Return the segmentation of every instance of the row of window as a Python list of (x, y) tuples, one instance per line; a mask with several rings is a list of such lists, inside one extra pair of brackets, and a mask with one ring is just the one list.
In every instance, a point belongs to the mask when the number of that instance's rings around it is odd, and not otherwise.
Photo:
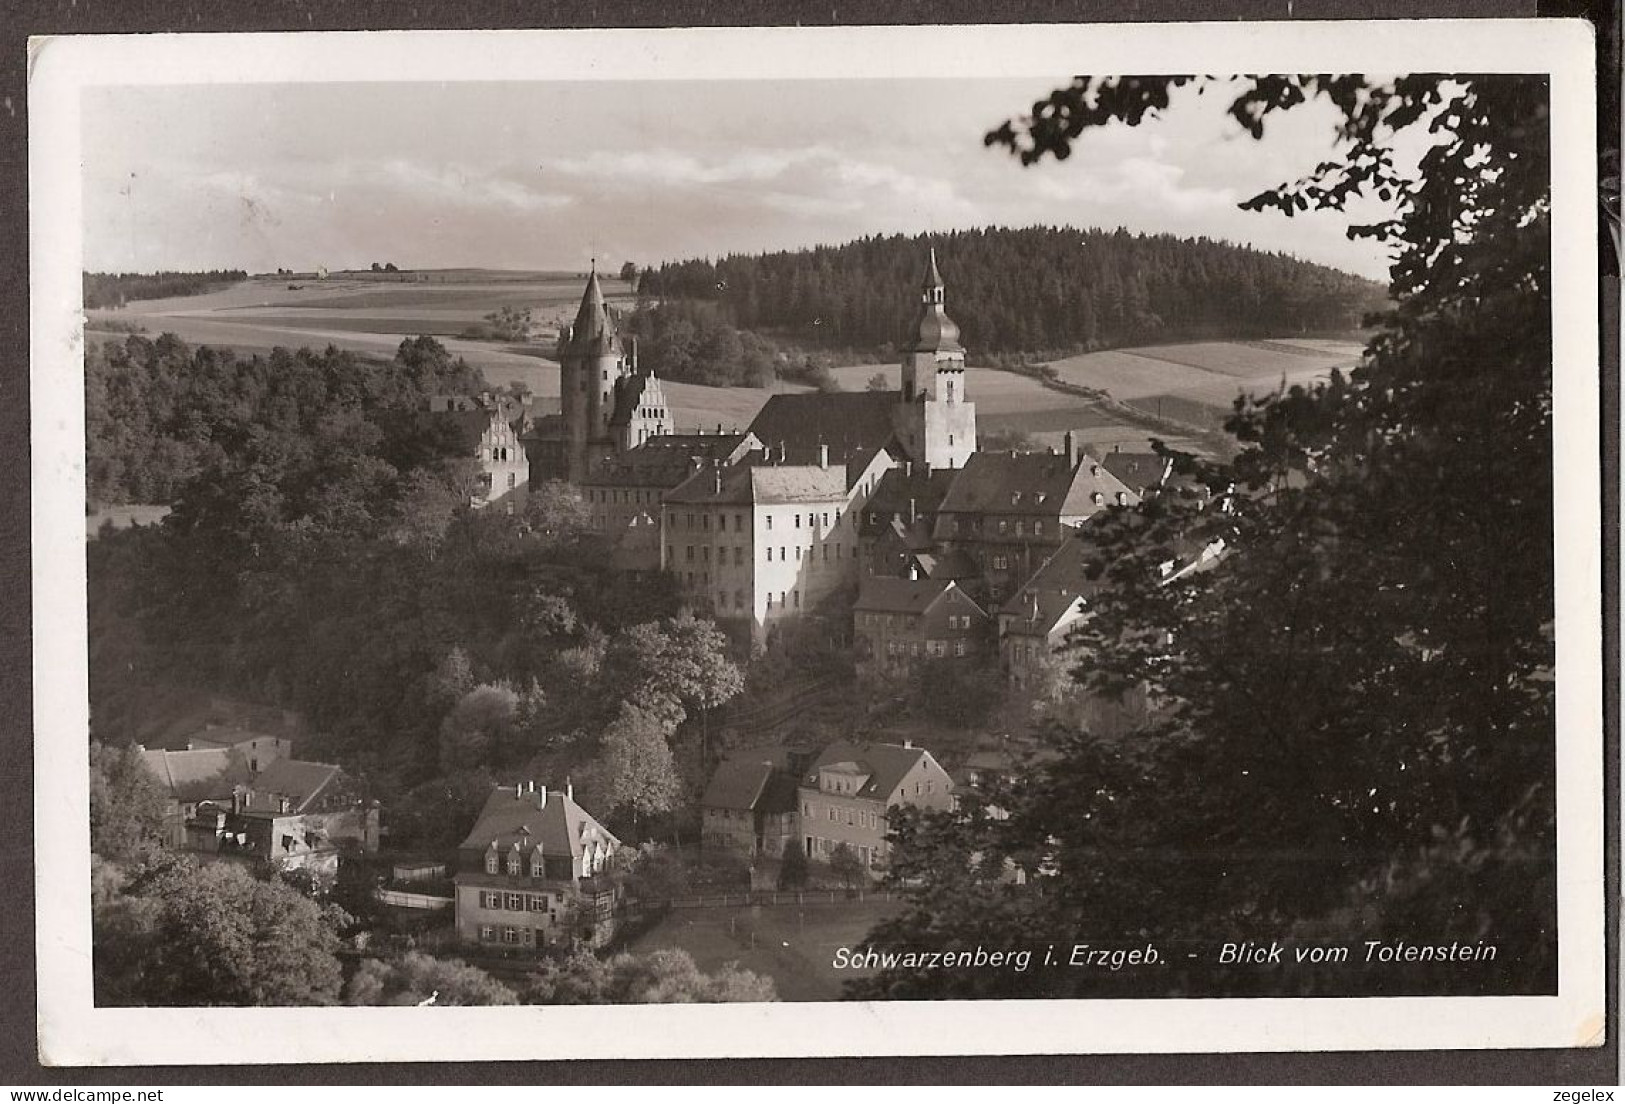
[(659, 491), (644, 489), (597, 489), (588, 487), (583, 492), (586, 502), (590, 504), (653, 504), (659, 502)]
[[(820, 837), (809, 836), (804, 838), (807, 856), (828, 856), (835, 852), (843, 841), (839, 841)], [(855, 845), (847, 844), (857, 854), (864, 866), (873, 867), (880, 857), (880, 848), (867, 845)]]
[[(840, 809), (830, 805), (826, 810), (828, 822), (840, 823), (867, 830), (885, 832), (885, 821), (879, 814), (872, 811), (850, 808)], [(812, 816), (810, 803), (803, 802), (803, 816), (810, 821)]]
[[(893, 656), (904, 656), (918, 657), (921, 653), (920, 641), (907, 641), (887, 640), (887, 654)], [(925, 642), (925, 654), (931, 657), (946, 657), (950, 651), (949, 642), (933, 639)], [(952, 642), (951, 650), (954, 657), (966, 657), (969, 653), (969, 642), (964, 639), (957, 639)]]
[(479, 904), (482, 909), (546, 913), (550, 916), (556, 916), (556, 906), (552, 897), (544, 894), (531, 894), (501, 891), (483, 891), (479, 892)]
[(530, 927), (523, 927), (483, 925), (480, 929), (480, 941), (486, 943), (501, 943), (513, 946), (535, 946), (538, 936)]

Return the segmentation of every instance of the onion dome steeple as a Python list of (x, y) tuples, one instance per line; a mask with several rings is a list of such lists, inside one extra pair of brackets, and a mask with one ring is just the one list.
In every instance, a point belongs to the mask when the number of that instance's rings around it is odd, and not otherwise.
[(922, 283), (920, 312), (911, 330), (909, 352), (933, 352), (964, 353), (959, 341), (960, 329), (945, 313), (945, 285), (937, 265), (934, 247), (929, 252), (928, 266)]

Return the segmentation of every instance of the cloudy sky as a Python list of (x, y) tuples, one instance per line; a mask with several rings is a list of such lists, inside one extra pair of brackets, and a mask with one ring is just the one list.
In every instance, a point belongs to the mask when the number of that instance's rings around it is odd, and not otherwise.
[(1345, 240), (1346, 218), (1241, 212), (1237, 202), (1308, 170), (1333, 151), (1330, 110), (1314, 105), (1275, 119), (1263, 142), (1252, 141), (1223, 114), (1223, 95), (1180, 96), (1160, 121), (1090, 133), (1068, 160), (1028, 168), (980, 141), (986, 131), (1067, 81), (1052, 77), (1019, 80), (302, 84), (86, 89), (84, 105), (85, 268), (96, 271), (353, 267), (387, 259), (405, 267), (581, 268), (591, 256), (610, 266), (833, 243), (872, 233), (937, 231), (988, 225), (1067, 224), (1225, 238), (1383, 279), (1387, 261), (1375, 246)]

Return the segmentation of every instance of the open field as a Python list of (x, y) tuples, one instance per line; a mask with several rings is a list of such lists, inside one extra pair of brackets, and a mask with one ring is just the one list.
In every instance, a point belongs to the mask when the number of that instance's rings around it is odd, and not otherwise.
[[(537, 396), (559, 395), (558, 364), (551, 356), (560, 324), (571, 318), (581, 298), (585, 273), (521, 273), (455, 269), (382, 278), (366, 274), (335, 274), (325, 281), (296, 277), (255, 277), (220, 290), (193, 297), (133, 301), (125, 309), (88, 311), (90, 335), (122, 340), (123, 334), (98, 332), (97, 323), (143, 326), (148, 338), (168, 331), (193, 345), (207, 344), (261, 355), (276, 347), (333, 346), (364, 355), (389, 358), (405, 337), (432, 334), (452, 353), (480, 369), (494, 386), (522, 382)], [(747, 425), (773, 392), (765, 389), (707, 387), (669, 382), (665, 385), (678, 429)], [(503, 306), (531, 310), (534, 329), (531, 341), (516, 345), (468, 339), (457, 336)], [(629, 309), (633, 298), (629, 284), (600, 274), (607, 301)]]
[(844, 980), (864, 975), (862, 971), (836, 970), (831, 965), (837, 948), (859, 946), (876, 922), (899, 911), (901, 903), (870, 899), (822, 904), (683, 909), (672, 912), (660, 925), (634, 942), (629, 949), (639, 953), (666, 948), (686, 949), (701, 969), (710, 972), (730, 963), (773, 978), (781, 1001), (839, 1000)]
[[(480, 370), (494, 386), (520, 381), (541, 398), (559, 395), (559, 369), (552, 356), (559, 326), (574, 315), (586, 273), (462, 269), (400, 274), (336, 273), (327, 278), (258, 276), (200, 296), (131, 302), (125, 309), (88, 311), (91, 337), (122, 338), (96, 328), (142, 326), (148, 338), (170, 331), (188, 342), (262, 354), (277, 346), (332, 346), (370, 356), (390, 357), (403, 338), (427, 333)], [(1279, 386), (1324, 378), (1331, 368), (1354, 365), (1361, 349), (1354, 341), (1325, 338), (1285, 338), (1263, 341), (1211, 341), (1098, 352), (1052, 362), (1060, 380), (1100, 391), (1141, 411), (1217, 431), (1240, 391), (1264, 392)], [(983, 431), (1020, 430), (1041, 446), (1056, 446), (1069, 429), (1091, 449), (1144, 448), (1151, 431), (1094, 399), (1060, 393), (1027, 376), (984, 368), (967, 369), (967, 389)], [(665, 385), (678, 430), (745, 428), (774, 391), (766, 389), (710, 387), (667, 381)], [(459, 336), (502, 307), (531, 310), (533, 329), (528, 342), (502, 343)], [(867, 364), (832, 370), (844, 390), (863, 390), (878, 371), (896, 388), (901, 373), (897, 365)], [(632, 288), (620, 280), (600, 275), (607, 299), (627, 309), (632, 304)], [(1163, 435), (1171, 445), (1202, 448), (1202, 442)], [(800, 385), (780, 385), (780, 390), (805, 390)]]

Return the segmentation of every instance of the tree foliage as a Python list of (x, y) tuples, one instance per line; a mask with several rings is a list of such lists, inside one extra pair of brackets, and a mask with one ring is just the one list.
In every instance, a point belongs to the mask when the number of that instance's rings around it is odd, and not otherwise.
[(91, 851), (102, 858), (121, 861), (141, 859), (161, 843), (165, 814), (165, 797), (158, 780), (142, 761), (138, 750), (133, 747), (109, 747), (93, 742), (90, 751), (90, 775), (89, 790)]
[[(1042, 944), (1048, 931), (1080, 932), (1097, 944), (1225, 938), (1405, 939), (1431, 944), (1493, 938), (1501, 953), (1474, 971), (1221, 971), (1176, 960), (1150, 978), (1040, 978), (1047, 990), (1222, 992), (1551, 992), (1555, 981), (1553, 614), (1549, 185), (1547, 98), (1543, 79), (1414, 77), (1384, 84), (1357, 77), (1267, 77), (1243, 79), (1229, 111), (1256, 135), (1270, 113), (1321, 97), (1340, 109), (1342, 155), (1246, 206), (1294, 211), (1331, 207), (1372, 191), (1394, 203), (1395, 218), (1354, 230), (1392, 245), (1395, 306), (1358, 369), (1324, 383), (1239, 402), (1229, 427), (1242, 449), (1230, 465), (1175, 459), (1216, 490), (1218, 506), (1167, 494), (1098, 521), (1095, 571), (1104, 583), (1076, 640), (1086, 689), (1106, 696), (1146, 690), (1156, 706), (1126, 737), (1077, 732), (1061, 739), (1062, 757), (989, 818), (973, 801), (954, 814), (903, 819), (893, 876), (919, 885), (912, 907), (876, 937), (957, 946), (988, 934)], [(989, 137), (1031, 160), (1063, 155), (1090, 126), (1135, 122), (1166, 107), (1179, 78), (1084, 78)], [(861, 987), (867, 993), (988, 995), (1015, 982), (893, 973)], [(1395, 130), (1421, 125), (1436, 137), (1413, 180), (1398, 177), (1390, 153)], [(1168, 581), (1161, 565), (1221, 539), (1231, 552), (1210, 570)], [(1020, 890), (1000, 879), (1010, 865), (1040, 875)]]
[(662, 949), (643, 954), (620, 953), (604, 961), (581, 949), (562, 960), (551, 962), (533, 975), (523, 995), (524, 1004), (602, 1004), (764, 1002), (778, 999), (772, 980), (729, 964), (712, 975), (701, 971), (687, 952), (679, 949)]
[(203, 864), (169, 857), (128, 873), (104, 868), (93, 904), (98, 1001), (156, 1006), (229, 1005), (322, 1005), (336, 1002), (341, 982), (337, 936), (319, 905), (278, 879), (258, 880), (234, 862)]
[[(1211, 240), (1067, 227), (969, 229), (931, 236), (950, 294), (949, 308), (972, 355), (1083, 350), (1154, 341), (1278, 336), (1301, 331), (1347, 331), (1384, 302), (1377, 284), (1287, 256)], [(639, 294), (663, 298), (665, 310), (704, 314), (694, 301), (735, 327), (814, 347), (877, 350), (888, 359), (912, 322), (926, 244), (922, 238), (894, 235), (799, 251), (668, 263), (644, 272)]]
[(486, 1006), (515, 1004), (517, 999), (512, 989), (478, 968), (462, 963), (438, 959), (414, 950), (394, 959), (369, 959), (362, 963), (345, 987), (343, 1003), (350, 1005), (419, 1006)]

